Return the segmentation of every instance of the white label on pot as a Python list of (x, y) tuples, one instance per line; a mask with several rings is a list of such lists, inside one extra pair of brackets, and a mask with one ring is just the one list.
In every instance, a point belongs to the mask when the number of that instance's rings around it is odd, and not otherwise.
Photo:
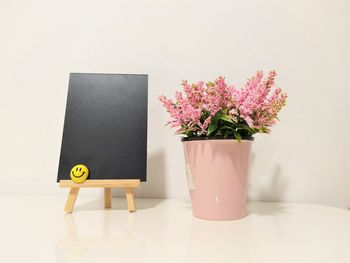
[(188, 164), (187, 163), (186, 168), (187, 180), (188, 186), (190, 190), (194, 190), (195, 188), (192, 174), (190, 165)]

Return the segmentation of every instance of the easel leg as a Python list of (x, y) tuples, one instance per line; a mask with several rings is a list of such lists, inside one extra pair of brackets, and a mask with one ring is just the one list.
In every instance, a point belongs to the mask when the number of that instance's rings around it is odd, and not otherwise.
[(67, 213), (72, 213), (72, 211), (74, 207), (75, 202), (79, 191), (79, 188), (74, 188), (73, 186), (70, 190), (70, 192), (67, 200), (66, 203), (64, 210)]
[(105, 208), (111, 208), (112, 202), (112, 188), (110, 188), (106, 187), (105, 189), (104, 187), (104, 198)]
[(123, 189), (125, 189), (125, 191), (127, 202), (129, 212), (134, 212), (136, 211), (136, 207), (134, 197), (134, 195), (131, 187), (127, 187)]

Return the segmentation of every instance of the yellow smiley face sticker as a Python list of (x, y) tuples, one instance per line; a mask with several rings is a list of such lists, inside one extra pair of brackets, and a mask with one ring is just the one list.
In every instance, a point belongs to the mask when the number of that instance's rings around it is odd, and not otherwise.
[(77, 164), (79, 165), (75, 165), (71, 170), (70, 175), (72, 181), (76, 183), (83, 183), (87, 178), (89, 174), (89, 170), (88, 169), (85, 165), (81, 164)]

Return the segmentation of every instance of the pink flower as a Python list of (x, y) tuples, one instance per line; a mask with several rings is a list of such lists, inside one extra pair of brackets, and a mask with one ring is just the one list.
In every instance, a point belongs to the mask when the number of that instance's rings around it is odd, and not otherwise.
[(183, 92), (176, 92), (174, 101), (168, 99), (164, 96), (160, 96), (159, 99), (170, 114), (171, 120), (167, 123), (172, 127), (178, 127), (176, 133), (191, 136), (204, 136), (208, 135), (208, 127), (214, 119), (213, 118), (219, 111), (227, 115), (231, 122), (225, 124), (238, 128), (239, 133), (246, 129), (246, 125), (250, 126), (249, 134), (253, 134), (257, 132), (269, 132), (271, 126), (275, 125), (277, 118), (277, 114), (286, 103), (287, 95), (282, 92), (280, 88), (274, 88), (276, 72), (271, 70), (265, 80), (262, 71), (258, 71), (252, 78), (250, 78), (242, 89), (237, 89), (225, 82), (225, 78), (221, 76), (214, 81), (205, 83), (201, 81), (194, 84), (190, 84), (186, 81), (182, 81)]

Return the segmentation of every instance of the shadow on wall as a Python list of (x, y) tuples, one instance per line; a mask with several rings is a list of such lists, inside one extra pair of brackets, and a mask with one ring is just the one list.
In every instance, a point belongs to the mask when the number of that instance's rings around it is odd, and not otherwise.
[[(287, 183), (285, 178), (280, 164), (276, 163), (273, 168), (272, 173), (268, 177), (265, 183), (259, 186), (255, 195), (254, 201), (273, 202), (278, 202), (283, 201), (287, 188)], [(248, 205), (247, 214), (273, 215), (275, 214), (284, 213), (288, 207), (283, 206), (278, 203), (274, 203), (258, 204), (252, 203)], [(251, 168), (254, 161), (254, 153), (251, 159)]]
[(271, 175), (269, 175), (269, 179), (266, 187), (261, 187), (258, 191), (258, 195), (257, 193), (258, 200), (267, 201), (282, 201), (284, 198), (287, 188), (287, 183), (283, 175), (282, 169), (280, 165), (281, 164), (276, 163), (274, 167)]
[(140, 189), (135, 189), (135, 193), (136, 197), (155, 198), (163, 198), (167, 196), (166, 189), (165, 166), (165, 159), (163, 151), (158, 151), (148, 155), (147, 166), (147, 182), (141, 184)]
[[(145, 209), (152, 208), (161, 204), (163, 200), (155, 198), (160, 198), (166, 197), (166, 190), (165, 167), (165, 162), (164, 153), (160, 151), (153, 154), (148, 154), (147, 167), (147, 182), (141, 183), (140, 187), (135, 189), (134, 191), (136, 198), (154, 198), (153, 200), (148, 200), (141, 203), (136, 202), (137, 209)], [(75, 211), (90, 210), (103, 210), (104, 206), (103, 197), (84, 204), (78, 205), (76, 206)], [(112, 202), (112, 206), (111, 210), (127, 210), (126, 202), (120, 202), (120, 200), (113, 199)], [(125, 197), (123, 189), (117, 188), (113, 188), (113, 197)]]
[[(134, 189), (135, 196), (138, 198), (162, 198), (166, 197), (166, 189), (165, 166), (165, 159), (163, 151), (158, 151), (154, 153), (149, 153), (147, 159), (147, 182), (141, 182), (140, 187)], [(111, 191), (113, 191), (113, 197), (124, 197), (124, 193), (122, 189), (115, 188)]]
[[(147, 198), (154, 198), (154, 199), (141, 202), (136, 202), (136, 206), (138, 210), (148, 209), (160, 205), (164, 200), (155, 198), (162, 198), (166, 196), (166, 190), (164, 154), (162, 151), (151, 154), (148, 155), (147, 164), (147, 182), (141, 183), (140, 187), (135, 189), (134, 191), (136, 198), (144, 197)], [(76, 206), (75, 211), (92, 210), (104, 210), (104, 201), (103, 197), (92, 201), (82, 204)], [(120, 200), (114, 199), (112, 201), (112, 207), (110, 210), (127, 210), (126, 200), (121, 202)], [(125, 197), (123, 189), (117, 188), (113, 188), (113, 197)]]
[[(272, 202), (283, 201), (287, 190), (287, 182), (285, 177), (284, 177), (282, 168), (279, 163), (275, 163), (271, 174), (267, 175), (258, 175), (261, 176), (265, 176), (264, 184), (259, 185), (254, 196), (253, 201), (263, 201)], [(250, 167), (250, 171), (252, 171), (252, 167), (255, 160), (255, 156), (256, 155), (252, 154)], [(254, 184), (248, 181), (249, 182), (248, 189)], [(256, 178), (252, 178), (251, 173), (248, 177), (253, 180)]]

